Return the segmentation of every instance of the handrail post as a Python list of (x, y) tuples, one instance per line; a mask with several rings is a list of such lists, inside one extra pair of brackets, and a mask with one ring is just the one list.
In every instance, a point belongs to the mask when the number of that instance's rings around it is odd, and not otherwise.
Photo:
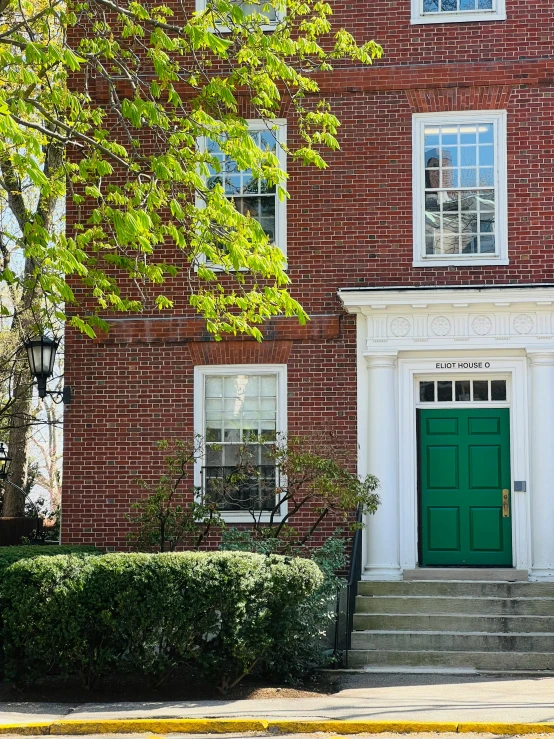
[(362, 547), (362, 507), (360, 504), (356, 512), (356, 524), (358, 524), (353, 538), (347, 585), (345, 632), (344, 668), (348, 668), (348, 657), (351, 646), (354, 614), (358, 583), (361, 577)]

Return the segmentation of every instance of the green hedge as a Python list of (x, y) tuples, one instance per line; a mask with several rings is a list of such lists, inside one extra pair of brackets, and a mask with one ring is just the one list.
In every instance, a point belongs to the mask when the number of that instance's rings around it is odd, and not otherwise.
[(5, 570), (0, 591), (5, 676), (23, 684), (52, 670), (61, 675), (81, 674), (89, 687), (101, 676), (115, 672), (140, 672), (152, 676), (161, 676), (178, 667), (186, 667), (195, 675), (215, 681), (224, 688), (249, 671), (273, 649), (278, 647), (282, 627), (291, 628), (300, 604), (321, 585), (322, 575), (317, 565), (307, 560), (238, 552), (186, 552), (161, 554), (110, 554), (99, 557), (82, 557), (70, 555), (40, 557), (19, 561)]
[(45, 545), (21, 545), (4, 547), (0, 547), (0, 574), (9, 566), (22, 559), (30, 559), (39, 556), (52, 556), (72, 554), (79, 555), (99, 555), (102, 553), (96, 547), (83, 545)]

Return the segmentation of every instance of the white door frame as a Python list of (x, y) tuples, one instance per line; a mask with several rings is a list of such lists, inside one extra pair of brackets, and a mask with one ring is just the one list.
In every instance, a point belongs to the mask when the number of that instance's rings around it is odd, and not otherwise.
[[(529, 569), (531, 563), (529, 498), (527, 492), (514, 492), (514, 480), (529, 480), (528, 436), (527, 361), (525, 356), (513, 357), (494, 356), (490, 351), (482, 354), (473, 352), (445, 357), (449, 364), (470, 361), (490, 364), (478, 372), (437, 368), (437, 357), (417, 357), (400, 354), (398, 360), (398, 391), (399, 465), (400, 565), (402, 569), (415, 569), (418, 559), (418, 490), (417, 467), (418, 444), (416, 423), (417, 387), (417, 377), (423, 375), (431, 377), (465, 376), (477, 379), (500, 374), (509, 377), (510, 395), (510, 454), (512, 489), (512, 537), (513, 565), (518, 569)], [(450, 407), (486, 407), (485, 404), (453, 403)], [(441, 404), (430, 404), (428, 408), (441, 407)]]
[[(352, 288), (339, 290), (339, 297), (346, 311), (357, 314), (357, 343), (359, 474), (382, 474), (382, 503), (374, 517), (368, 518), (364, 538), (364, 579), (401, 580), (403, 569), (417, 566), (417, 450), (414, 384), (415, 374), (449, 374), (448, 361), (483, 361), (483, 367), (468, 368), (468, 376), (486, 370), (511, 375), (511, 481), (526, 481), (526, 492), (512, 492), (514, 566), (528, 570), (530, 579), (554, 582), (554, 540), (551, 523), (554, 519), (554, 497), (551, 491), (554, 474), (554, 286), (516, 286), (494, 286), (420, 289), (416, 288)], [(380, 436), (379, 418), (388, 424), (386, 435)], [(372, 436), (378, 440), (376, 455), (373, 450)], [(384, 386), (387, 392), (379, 394), (379, 384)]]

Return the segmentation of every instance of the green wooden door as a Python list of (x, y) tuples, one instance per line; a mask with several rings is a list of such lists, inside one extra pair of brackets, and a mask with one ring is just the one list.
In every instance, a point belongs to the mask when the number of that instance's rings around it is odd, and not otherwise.
[(494, 566), (512, 566), (511, 517), (503, 517), (502, 491), (511, 489), (510, 460), (509, 410), (492, 408), (464, 409), (423, 409), (419, 411), (419, 448), (421, 516), (420, 521), (421, 565)]

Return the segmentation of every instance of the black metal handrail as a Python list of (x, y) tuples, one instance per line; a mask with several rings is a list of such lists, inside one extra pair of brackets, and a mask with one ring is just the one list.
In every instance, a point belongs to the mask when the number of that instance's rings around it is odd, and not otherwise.
[(361, 578), (362, 560), (362, 507), (359, 505), (356, 514), (356, 522), (358, 525), (354, 535), (348, 575), (346, 599), (345, 640), (345, 644), (343, 664), (344, 668), (348, 668), (348, 656), (351, 645), (353, 626), (353, 622), (358, 584)]

